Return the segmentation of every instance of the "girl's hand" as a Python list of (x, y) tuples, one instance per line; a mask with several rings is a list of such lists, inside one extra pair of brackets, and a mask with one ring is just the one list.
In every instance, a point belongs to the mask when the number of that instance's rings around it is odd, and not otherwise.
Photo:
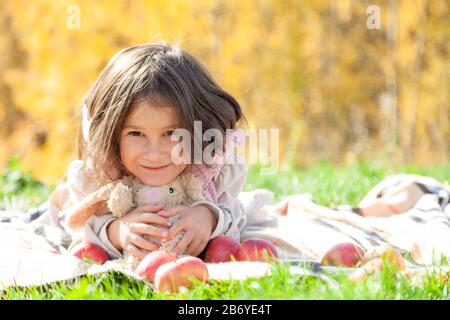
[[(167, 238), (168, 232), (167, 228), (170, 226), (170, 222), (165, 218), (157, 214), (158, 211), (164, 208), (162, 205), (148, 205), (146, 206), (138, 207), (125, 216), (114, 221), (107, 227), (107, 234), (110, 241), (119, 251), (126, 250), (132, 255), (139, 259), (143, 259), (148, 252), (157, 250), (160, 247), (152, 243), (142, 237), (145, 234), (163, 239)], [(160, 226), (153, 226), (148, 224), (155, 224)]]
[(176, 255), (180, 254), (186, 250), (186, 253), (193, 256), (197, 256), (201, 253), (208, 243), (210, 236), (217, 224), (217, 219), (215, 215), (207, 206), (201, 205), (197, 205), (192, 207), (184, 206), (177, 206), (172, 208), (161, 210), (158, 214), (163, 217), (169, 217), (180, 213), (180, 217), (169, 230), (168, 239), (172, 239), (177, 233), (183, 230), (186, 232), (183, 237), (174, 249)]

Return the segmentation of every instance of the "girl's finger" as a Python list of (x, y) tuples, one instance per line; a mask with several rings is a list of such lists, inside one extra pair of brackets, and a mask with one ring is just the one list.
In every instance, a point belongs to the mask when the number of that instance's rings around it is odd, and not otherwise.
[(161, 238), (167, 238), (168, 236), (168, 230), (164, 230), (155, 226), (150, 225), (143, 223), (133, 223), (130, 227), (131, 231), (135, 233), (145, 234)]
[(187, 250), (187, 254), (194, 256), (197, 256), (198, 254), (198, 253), (196, 254), (199, 248), (202, 243), (202, 239), (198, 238), (194, 238), (190, 244), (188, 245)]
[(195, 249), (193, 254), (196, 256), (200, 255), (204, 249), (205, 249), (208, 244), (209, 240), (209, 236), (203, 238), (202, 239), (199, 244), (197, 248)]
[(178, 255), (184, 252), (188, 246), (192, 241), (194, 237), (194, 233), (192, 232), (186, 232), (183, 237), (174, 249), (175, 255)]
[(182, 218), (178, 220), (177, 220), (173, 226), (169, 229), (168, 238), (168, 239), (172, 239), (178, 232), (183, 231), (186, 227), (186, 220)]
[(183, 206), (175, 206), (175, 207), (164, 209), (158, 212), (158, 215), (165, 217), (170, 217), (179, 213), (183, 208)]
[(138, 215), (136, 219), (137, 222), (142, 222), (155, 224), (160, 225), (165, 227), (169, 227), (171, 225), (170, 221), (166, 218), (165, 218), (153, 213), (143, 213), (139, 215)]
[[(130, 237), (130, 242), (131, 242), (136, 246), (139, 248), (146, 249), (144, 250), (150, 251), (154, 251), (158, 249), (160, 247), (143, 238), (136, 234), (132, 234)], [(144, 253), (143, 253), (144, 255), (146, 254)]]
[(165, 207), (161, 204), (155, 205), (149, 204), (151, 205), (147, 205), (139, 207), (135, 209), (135, 212), (153, 212), (151, 213), (157, 212), (163, 209)]
[(145, 253), (141, 252), (137, 247), (130, 242), (127, 242), (124, 248), (129, 254), (139, 259), (143, 259), (145, 257)]
[(205, 249), (207, 246), (209, 242), (209, 238), (210, 237), (206, 238), (202, 241), (194, 254), (196, 255), (194, 256), (199, 256)]

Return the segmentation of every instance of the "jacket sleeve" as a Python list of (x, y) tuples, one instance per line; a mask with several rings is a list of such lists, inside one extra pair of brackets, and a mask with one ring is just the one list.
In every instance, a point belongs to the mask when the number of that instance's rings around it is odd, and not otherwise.
[(211, 234), (210, 239), (217, 237), (219, 235), (224, 235), (229, 236), (239, 241), (240, 237), (240, 232), (243, 228), (246, 222), (246, 217), (244, 213), (244, 207), (238, 198), (238, 196), (242, 190), (245, 184), (247, 175), (247, 167), (244, 162), (240, 163), (239, 162), (234, 164), (224, 164), (214, 180), (217, 192), (218, 203), (216, 204), (206, 201), (200, 201), (191, 205), (203, 204), (209, 207), (217, 216), (217, 225), (215, 229)]
[(110, 241), (107, 235), (107, 229), (110, 223), (111, 223), (118, 218), (113, 218), (111, 213), (107, 215), (99, 216), (94, 216), (89, 219), (86, 224), (84, 228), (84, 242), (88, 243), (92, 243), (96, 244), (105, 250), (112, 259), (114, 259), (122, 257), (122, 252), (118, 251)]

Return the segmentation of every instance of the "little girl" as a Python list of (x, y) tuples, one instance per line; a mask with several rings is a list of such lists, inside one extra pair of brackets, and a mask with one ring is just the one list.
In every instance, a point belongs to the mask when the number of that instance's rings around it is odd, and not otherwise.
[[(45, 218), (67, 229), (64, 211), (100, 187), (125, 175), (132, 175), (148, 186), (162, 186), (172, 181), (191, 164), (174, 162), (171, 155), (176, 142), (171, 138), (176, 129), (186, 129), (191, 135), (194, 146), (194, 121), (201, 121), (202, 131), (217, 129), (227, 138), (226, 130), (236, 128), (236, 124), (243, 116), (240, 106), (236, 100), (219, 86), (201, 64), (192, 55), (177, 47), (162, 42), (135, 46), (121, 50), (109, 62), (85, 97), (82, 111), (83, 119), (78, 148), (79, 160), (72, 161), (69, 165), (65, 181), (60, 183), (50, 199), (50, 206)], [(87, 222), (82, 233), (85, 242), (95, 243), (105, 249), (111, 258), (120, 258), (124, 249), (136, 258), (143, 258), (146, 253), (157, 249), (156, 245), (144, 239), (143, 235), (150, 235), (165, 241), (184, 229), (184, 236), (175, 248), (176, 253), (184, 252), (195, 256), (201, 253), (210, 239), (222, 234), (230, 236), (238, 240), (240, 232), (246, 221), (242, 206), (237, 198), (244, 185), (247, 171), (242, 161), (236, 161), (231, 165), (228, 161), (217, 166), (201, 164), (204, 171), (203, 191), (211, 201), (201, 201), (189, 206), (180, 206), (165, 209), (161, 205), (138, 207), (124, 217), (116, 219), (110, 214), (94, 216)], [(180, 213), (180, 218), (173, 225), (169, 225), (168, 217)], [(203, 141), (202, 149), (207, 145)]]

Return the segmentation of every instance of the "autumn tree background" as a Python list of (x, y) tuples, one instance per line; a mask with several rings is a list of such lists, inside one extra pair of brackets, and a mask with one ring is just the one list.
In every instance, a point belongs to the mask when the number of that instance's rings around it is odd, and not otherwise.
[[(351, 160), (380, 159), (393, 163), (412, 163), (425, 164), (449, 161), (450, 147), (449, 43), (450, 25), (448, 0), (376, 0), (302, 1), (298, 0), (222, 1), (172, 1), (120, 0), (106, 1), (0, 0), (0, 170), (11, 155), (19, 156), (24, 166), (42, 181), (53, 183), (62, 177), (70, 160), (75, 158), (76, 137), (80, 122), (80, 103), (82, 97), (112, 55), (124, 47), (150, 41), (166, 40), (172, 43), (176, 42), (199, 58), (223, 87), (236, 97), (243, 107), (250, 128), (280, 128), (280, 155), (282, 162), (305, 167), (321, 159), (339, 163)], [(380, 28), (370, 28), (371, 8), (379, 8)]]

